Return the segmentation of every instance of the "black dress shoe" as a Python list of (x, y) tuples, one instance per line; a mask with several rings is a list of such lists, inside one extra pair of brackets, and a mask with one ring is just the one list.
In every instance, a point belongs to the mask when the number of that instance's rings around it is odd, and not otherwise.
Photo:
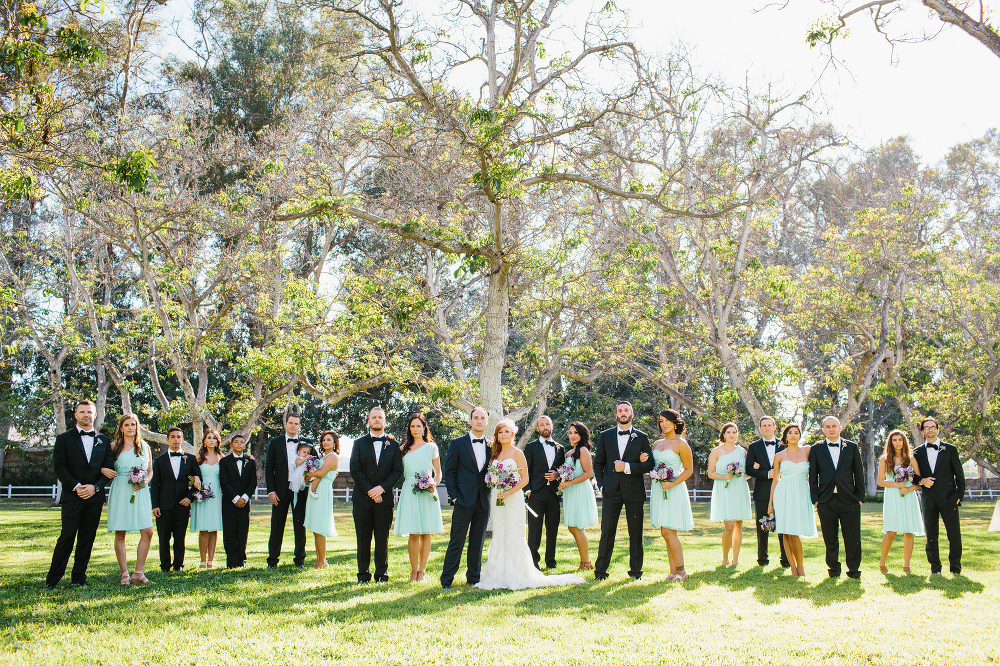
[(553, 569), (557, 568), (557, 564), (555, 563), (551, 563), (546, 565), (546, 568), (550, 570)]
[(89, 588), (89, 585), (85, 582), (72, 582), (70, 587), (83, 588)]
[(301, 569), (305, 568), (304, 567), (304, 564), (295, 564), (296, 568)]
[(848, 572), (846, 577), (853, 579), (860, 580), (861, 576), (861, 572)]
[(605, 580), (609, 577), (607, 573), (595, 573), (595, 580)]
[(268, 564), (266, 568), (269, 569), (276, 569), (278, 565), (274, 564)]
[(631, 575), (630, 573), (629, 577), (633, 579), (639, 581), (637, 580), (641, 580), (641, 574), (639, 575)]
[(175, 572), (183, 572), (183, 566), (179, 567), (176, 567), (172, 570)]
[(379, 577), (376, 580), (376, 582), (381, 583), (388, 583), (390, 578), (386, 575), (384, 575)]
[(951, 568), (950, 571), (953, 574), (957, 575), (961, 574), (961, 569), (960, 567), (958, 568)]
[(49, 590), (50, 591), (55, 589), (56, 587), (55, 585), (51, 584), (46, 584), (45, 586), (45, 590)]
[(450, 583), (448, 584), (442, 583), (441, 586), (444, 589), (451, 589), (452, 585)]

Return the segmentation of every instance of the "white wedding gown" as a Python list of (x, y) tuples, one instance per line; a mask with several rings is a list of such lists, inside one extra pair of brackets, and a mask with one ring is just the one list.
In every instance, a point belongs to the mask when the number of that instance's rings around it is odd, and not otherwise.
[[(524, 495), (520, 490), (506, 498), (504, 506), (496, 506), (497, 490), (491, 491), (491, 518), (493, 535), (489, 546), (487, 560), (481, 571), (481, 577), (476, 587), (487, 590), (500, 589), (515, 590), (551, 586), (561, 586), (585, 583), (584, 579), (573, 574), (557, 575), (546, 575), (535, 568), (526, 540), (526, 511)], [(502, 461), (505, 466), (513, 468), (516, 464), (511, 460)]]

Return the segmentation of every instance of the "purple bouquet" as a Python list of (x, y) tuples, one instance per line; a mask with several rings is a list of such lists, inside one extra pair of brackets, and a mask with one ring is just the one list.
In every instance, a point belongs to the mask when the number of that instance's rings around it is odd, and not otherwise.
[(415, 480), (412, 486), (412, 491), (414, 494), (422, 492), (428, 492), (435, 500), (439, 500), (435, 491), (434, 474), (433, 470), (426, 470), (424, 471), (416, 472), (414, 476)]
[(194, 497), (196, 501), (200, 503), (207, 499), (211, 499), (215, 497), (214, 492), (211, 487), (207, 486), (203, 486), (203, 488), (195, 493)]
[[(147, 473), (146, 468), (137, 466), (131, 469), (127, 475), (127, 479), (131, 484), (139, 484), (143, 487), (146, 483), (147, 479)], [(133, 485), (132, 495), (129, 503), (135, 503), (136, 490), (135, 485)]]
[[(668, 482), (674, 479), (674, 470), (663, 462), (657, 463), (649, 473), (651, 479), (657, 481), (664, 482), (664, 481)], [(663, 488), (663, 499), (667, 500), (667, 490)]]
[(305, 473), (314, 473), (319, 471), (322, 466), (322, 463), (318, 457), (313, 456), (309, 456), (306, 460), (304, 464), (305, 465), (304, 470)]
[[(729, 463), (726, 467), (726, 472), (734, 475), (734, 477), (743, 475), (744, 472), (743, 467), (740, 463), (734, 461)], [(731, 479), (727, 479), (725, 486), (727, 488)]]
[(894, 478), (895, 482), (907, 482), (912, 483), (914, 476), (914, 472), (911, 466), (902, 467), (898, 465), (894, 467)]
[(761, 517), (759, 521), (761, 529), (770, 532), (776, 532), (776, 519), (774, 514), (769, 514)]
[[(490, 488), (494, 488), (501, 492), (512, 489), (516, 486), (519, 481), (518, 469), (509, 469), (502, 464), (500, 460), (495, 460), (489, 463), (485, 477), (485, 482)], [(504, 506), (504, 500), (498, 496), (495, 506)]]
[[(565, 463), (556, 469), (557, 476), (562, 481), (568, 481), (575, 477), (575, 469), (573, 464)], [(558, 494), (561, 494), (561, 489)]]

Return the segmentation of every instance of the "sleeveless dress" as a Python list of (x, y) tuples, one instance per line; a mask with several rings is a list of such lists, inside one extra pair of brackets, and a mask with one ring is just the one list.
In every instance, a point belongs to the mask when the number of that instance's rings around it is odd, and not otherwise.
[[(590, 479), (582, 482), (573, 484), (563, 490), (564, 520), (567, 527), (585, 528), (594, 525), (598, 522), (598, 513), (595, 495)], [(584, 473), (581, 462), (577, 459), (574, 463), (574, 478)]]
[[(918, 500), (915, 492), (911, 492), (903, 496), (900, 488), (892, 487), (885, 487), (883, 497), (883, 532), (894, 532), (902, 534), (911, 533), (917, 536), (924, 536), (923, 521)], [(894, 481), (894, 473), (888, 470), (885, 475), (885, 481)], [(907, 487), (913, 486), (911, 482), (907, 481)]]
[(191, 516), (189, 532), (193, 533), (202, 531), (209, 532), (222, 530), (222, 495), (220, 479), (220, 464), (211, 465), (206, 462), (200, 466), (202, 488), (209, 487), (214, 491), (214, 497), (200, 501), (191, 501)]
[(415, 451), (408, 452), (403, 458), (403, 480), (397, 510), (394, 534), (398, 536), (436, 534), (444, 531), (440, 501), (428, 492), (412, 492), (416, 473), (426, 471), (434, 472), (433, 460), (439, 458), (438, 447), (432, 442), (428, 442)]
[(812, 538), (818, 537), (814, 509), (811, 498), (808, 476), (810, 463), (806, 460), (799, 462), (783, 461), (780, 465), (780, 477), (774, 491), (773, 501), (777, 533)]
[[(526, 540), (526, 508), (523, 492), (520, 490), (506, 498), (504, 506), (496, 506), (497, 490), (493, 488), (490, 501), (493, 536), (489, 546), (487, 560), (481, 571), (481, 578), (475, 587), (486, 590), (501, 589), (515, 590), (551, 586), (561, 586), (585, 583), (584, 579), (573, 574), (555, 575), (548, 576), (536, 569)], [(514, 468), (516, 464), (511, 460), (506, 460), (501, 463), (508, 468)]]
[(304, 526), (312, 532), (329, 538), (339, 536), (334, 523), (333, 504), (333, 483), (337, 475), (337, 468), (334, 468), (320, 478), (316, 491), (316, 499), (307, 493), (306, 508)]
[(733, 461), (738, 462), (744, 469), (744, 474), (734, 476), (728, 483), (724, 480), (714, 480), (711, 501), (710, 520), (714, 522), (731, 521), (746, 521), (753, 520), (754, 514), (752, 509), (748, 481), (745, 473), (746, 457), (746, 451), (741, 447), (737, 446), (734, 450), (727, 454), (721, 456), (717, 459), (714, 472), (718, 474), (726, 474), (726, 466)]
[(153, 527), (153, 523), (150, 491), (148, 485), (135, 491), (135, 502), (131, 501), (133, 490), (132, 485), (127, 479), (128, 473), (135, 467), (147, 468), (149, 461), (149, 447), (144, 445), (145, 456), (137, 456), (134, 449), (122, 452), (116, 461), (114, 468), (118, 476), (111, 481), (109, 493), (107, 523), (109, 532), (123, 531), (134, 532)]
[(1000, 532), (1000, 501), (999, 499), (995, 506), (992, 518), (987, 531), (992, 532)]
[[(693, 527), (693, 518), (688, 491), (685, 483), (677, 484), (666, 493), (668, 498), (664, 499), (659, 482), (654, 480), (651, 487), (650, 508), (651, 520), (653, 527), (661, 527), (681, 531), (690, 531)], [(684, 468), (679, 454), (669, 450), (653, 450), (653, 456), (654, 464), (663, 462), (674, 471), (675, 477), (681, 474)]]

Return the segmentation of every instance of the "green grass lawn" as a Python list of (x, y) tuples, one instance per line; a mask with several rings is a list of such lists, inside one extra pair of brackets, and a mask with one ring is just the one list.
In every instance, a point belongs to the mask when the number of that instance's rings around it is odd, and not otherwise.
[[(882, 506), (865, 505), (863, 519), (864, 572), (861, 581), (827, 578), (821, 539), (805, 540), (807, 580), (788, 578), (777, 564), (776, 544), (772, 544), (772, 566), (763, 571), (755, 566), (755, 536), (748, 532), (739, 568), (721, 568), (720, 528), (708, 521), (708, 503), (694, 504), (696, 530), (682, 536), (690, 581), (666, 583), (667, 555), (657, 531), (646, 527), (645, 575), (640, 582), (627, 578), (627, 539), (623, 520), (609, 580), (572, 587), (509, 592), (483, 592), (464, 585), (464, 567), (450, 591), (436, 584), (448, 535), (436, 537), (425, 584), (410, 584), (405, 539), (390, 536), (390, 584), (357, 585), (353, 526), (349, 506), (337, 505), (338, 538), (331, 540), (328, 570), (297, 569), (291, 566), (291, 529), (286, 534), (282, 567), (265, 571), (269, 508), (256, 504), (252, 518), (249, 569), (198, 571), (197, 538), (189, 534), (187, 564), (195, 569), (178, 574), (159, 574), (155, 538), (147, 570), (154, 585), (121, 587), (108, 532), (99, 532), (86, 590), (70, 589), (68, 572), (57, 591), (45, 592), (43, 579), (59, 529), (59, 511), (39, 503), (0, 502), (0, 664), (430, 664), (664, 664), (812, 664), (979, 664), (1000, 662), (997, 628), (1000, 611), (999, 534), (986, 532), (993, 504), (969, 502), (963, 507), (964, 575), (931, 576), (918, 537), (911, 576), (901, 574), (901, 542), (889, 561), (891, 573), (884, 577), (877, 568)], [(559, 572), (573, 572), (579, 560), (572, 540), (564, 528), (559, 545)], [(598, 530), (590, 530), (592, 559), (596, 558)], [(134, 557), (137, 535), (129, 535), (130, 562)], [(220, 536), (216, 562), (225, 562)]]

